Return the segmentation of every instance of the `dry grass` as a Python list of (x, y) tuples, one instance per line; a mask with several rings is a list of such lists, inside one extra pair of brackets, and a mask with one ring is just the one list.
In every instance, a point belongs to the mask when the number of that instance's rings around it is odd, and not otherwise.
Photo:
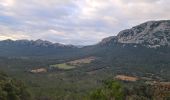
[(32, 73), (43, 73), (47, 72), (47, 69), (43, 68), (38, 68), (40, 69), (36, 69), (29, 71)]
[(122, 75), (118, 75), (114, 78), (116, 79), (124, 81), (132, 81), (133, 82), (139, 80), (137, 79), (139, 78), (130, 76)]
[(90, 63), (95, 60), (96, 60), (96, 57), (89, 57), (81, 59), (80, 59), (68, 62), (67, 61), (68, 64), (76, 66), (82, 64), (86, 64)]
[(86, 64), (90, 63), (96, 59), (96, 57), (86, 57), (88, 58), (79, 59), (72, 61), (67, 62), (59, 64), (50, 65), (50, 67), (54, 67), (60, 69), (67, 70), (76, 68), (76, 67), (81, 65), (82, 64)]

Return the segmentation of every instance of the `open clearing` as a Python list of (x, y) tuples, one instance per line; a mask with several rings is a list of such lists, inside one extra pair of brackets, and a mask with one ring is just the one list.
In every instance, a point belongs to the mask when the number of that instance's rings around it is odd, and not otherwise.
[(46, 73), (47, 71), (48, 70), (44, 68), (40, 68), (38, 69), (34, 69), (29, 71), (29, 72), (34, 73)]
[(97, 59), (95, 58), (97, 57), (86, 57), (88, 58), (78, 59), (73, 61), (67, 62), (68, 64), (76, 66), (83, 64), (88, 64)]
[(133, 82), (138, 80), (138, 78), (136, 77), (123, 75), (118, 75), (114, 78), (116, 79), (124, 81), (133, 81)]
[(81, 66), (83, 64), (88, 64), (97, 59), (95, 58), (97, 57), (86, 57), (88, 58), (84, 58), (71, 61), (59, 64), (50, 65), (50, 67), (61, 69), (66, 70), (73, 69), (77, 67), (77, 66)]
[(49, 67), (59, 68), (57, 69), (62, 69), (67, 70), (76, 68), (74, 67), (76, 66), (69, 65), (65, 63), (61, 63), (63, 64), (58, 64), (52, 65)]

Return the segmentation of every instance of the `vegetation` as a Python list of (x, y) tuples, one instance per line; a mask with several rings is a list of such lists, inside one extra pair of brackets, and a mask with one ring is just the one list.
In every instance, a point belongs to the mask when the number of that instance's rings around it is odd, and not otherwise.
[(9, 78), (6, 74), (0, 73), (0, 100), (31, 100), (31, 95), (24, 84), (22, 82), (14, 80), (14, 79)]
[(90, 94), (90, 99), (93, 100), (124, 100), (124, 93), (123, 88), (121, 84), (115, 81), (111, 81), (113, 80), (109, 81), (106, 81), (103, 87), (100, 89), (95, 90), (95, 91)]
[(170, 84), (168, 84), (168, 86), (161, 83), (160, 83), (156, 85), (151, 85), (140, 82), (134, 83), (127, 83), (127, 82), (122, 84), (122, 83), (112, 80), (104, 82), (104, 83), (102, 87), (98, 89), (93, 91), (90, 95), (88, 99), (91, 100), (169, 100), (170, 98), (170, 93), (168, 89), (170, 86)]
[[(154, 81), (170, 81), (170, 55), (169, 51), (170, 49), (166, 48), (151, 49), (140, 47), (136, 48), (132, 46), (125, 46), (113, 45), (115, 46), (103, 47), (97, 46), (88, 51), (85, 51), (86, 55), (74, 55), (78, 57), (75, 57), (67, 59), (63, 58), (41, 57), (36, 58), (28, 57), (0, 57), (0, 70), (2, 70), (14, 78), (24, 81), (27, 86), (28, 86), (34, 100), (82, 100), (82, 98), (88, 99), (97, 98), (99, 94), (103, 95), (103, 98), (115, 97), (116, 94), (111, 95), (111, 89), (106, 88), (106, 84), (102, 81), (107, 79), (111, 80), (117, 75), (130, 75), (141, 78), (146, 78), (150, 79)], [(126, 100), (151, 100), (157, 94), (152, 94), (153, 92), (152, 86), (144, 85), (146, 83), (144, 82), (141, 83), (138, 81), (131, 84), (125, 82), (122, 83), (120, 82), (121, 89), (124, 89), (119, 93), (123, 93), (122, 97), (129, 98)], [(60, 69), (59, 68), (49, 69), (49, 65), (57, 64), (61, 64), (61, 68), (65, 68), (67, 62), (74, 61), (78, 59), (89, 57), (89, 56), (93, 56), (99, 58), (87, 64), (81, 64), (81, 67), (75, 67), (70, 70)], [(41, 73), (33, 74), (28, 71), (34, 69), (41, 68), (41, 66), (49, 70), (45, 73)], [(162, 92), (158, 89), (156, 89), (157, 93)], [(92, 90), (93, 92), (88, 95)], [(112, 82), (115, 84), (118, 82)]]

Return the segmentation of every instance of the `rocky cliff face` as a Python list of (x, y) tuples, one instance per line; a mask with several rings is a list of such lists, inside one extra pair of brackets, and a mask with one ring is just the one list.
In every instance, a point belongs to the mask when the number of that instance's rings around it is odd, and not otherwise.
[(154, 48), (162, 46), (170, 46), (170, 20), (166, 20), (162, 21), (152, 21), (146, 22), (137, 26), (130, 28), (132, 29), (127, 29), (122, 31), (118, 33), (118, 35), (114, 37), (110, 37), (105, 39), (101, 42), (101, 44), (106, 43), (105, 40), (108, 43), (112, 41), (113, 43), (113, 41), (117, 43), (130, 44), (139, 44), (143, 45), (147, 47)]

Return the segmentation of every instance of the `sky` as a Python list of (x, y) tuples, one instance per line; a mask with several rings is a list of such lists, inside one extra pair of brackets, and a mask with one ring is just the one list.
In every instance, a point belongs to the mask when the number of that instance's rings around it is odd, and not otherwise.
[(170, 19), (170, 0), (0, 0), (0, 40), (11, 39), (15, 40), (24, 39), (34, 40), (39, 39), (47, 40), (52, 42), (56, 42), (64, 44), (85, 45), (89, 45), (94, 44), (98, 42), (102, 39), (109, 36), (114, 36), (118, 34), (122, 30), (127, 29), (144, 22), (152, 20), (166, 20)]

